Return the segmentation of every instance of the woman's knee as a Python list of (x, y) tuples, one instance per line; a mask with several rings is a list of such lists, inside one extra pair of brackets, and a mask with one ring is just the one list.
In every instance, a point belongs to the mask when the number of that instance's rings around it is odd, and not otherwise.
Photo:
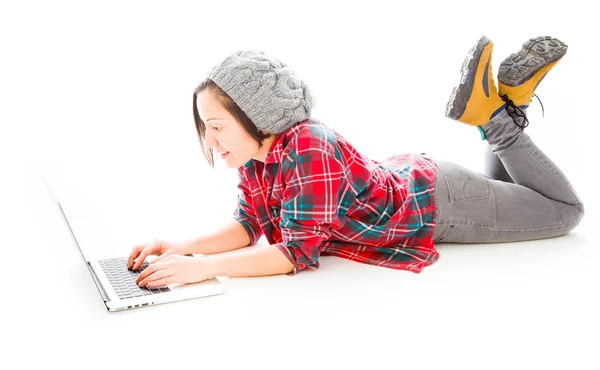
[(576, 204), (571, 204), (561, 203), (561, 218), (565, 226), (564, 232), (565, 234), (569, 232), (579, 225), (581, 222), (585, 213), (584, 205), (581, 202)]

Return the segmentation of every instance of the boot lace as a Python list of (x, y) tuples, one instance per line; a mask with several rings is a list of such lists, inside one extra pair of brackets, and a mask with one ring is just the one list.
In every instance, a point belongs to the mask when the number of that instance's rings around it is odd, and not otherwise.
[[(529, 125), (529, 122), (523, 109), (515, 105), (513, 101), (509, 99), (507, 94), (503, 94), (505, 95), (500, 95), (501, 99), (507, 104), (507, 110), (513, 121), (519, 128), (523, 129)], [(544, 108), (542, 103), (538, 96), (535, 93), (534, 95), (538, 100), (542, 108), (542, 116), (544, 116)], [(517, 118), (523, 118), (522, 124), (518, 122)]]

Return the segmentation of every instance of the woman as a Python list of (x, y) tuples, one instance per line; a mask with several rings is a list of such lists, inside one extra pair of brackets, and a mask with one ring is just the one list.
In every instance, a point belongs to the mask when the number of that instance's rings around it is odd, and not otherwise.
[[(531, 140), (523, 130), (528, 124), (525, 111), (539, 82), (567, 51), (567, 46), (556, 38), (540, 37), (527, 41), (519, 52), (508, 57), (500, 66), (498, 89), (491, 73), (492, 42), (483, 36), (471, 50), (463, 65), (461, 83), (452, 93), (445, 112), (448, 117), (476, 127), (489, 145), (484, 173), (480, 174), (453, 163), (415, 154), (398, 155), (380, 162), (369, 159), (355, 150), (340, 134), (310, 116), (315, 99), (304, 83), (285, 64), (258, 51), (237, 51), (215, 66), (193, 93), (194, 119), (205, 157), (214, 167), (214, 154), (220, 156), (230, 168), (238, 168), (240, 196), (232, 219), (218, 232), (188, 242), (174, 243), (160, 241), (136, 246), (129, 257), (128, 267), (136, 271), (148, 255), (158, 255), (136, 280), (140, 286), (156, 287), (168, 284), (196, 282), (220, 276), (254, 276), (296, 273), (305, 268), (319, 268), (319, 255), (333, 255), (365, 263), (417, 272), (439, 259), (434, 242), (480, 243), (521, 241), (553, 237), (567, 233), (579, 224), (584, 214), (582, 202), (562, 172)], [(264, 234), (270, 246), (241, 248), (255, 243)]]

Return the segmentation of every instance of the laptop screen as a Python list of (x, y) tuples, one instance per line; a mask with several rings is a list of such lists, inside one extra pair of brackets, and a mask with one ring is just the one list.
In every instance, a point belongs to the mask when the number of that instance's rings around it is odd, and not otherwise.
[(71, 226), (68, 220), (64, 210), (61, 204), (55, 195), (55, 193), (49, 184), (48, 181), (45, 176), (42, 176), (43, 179), (50, 194), (58, 206), (59, 209), (69, 229), (74, 240), (78, 250), (84, 261), (84, 262), (88, 262), (89, 260), (85, 258), (85, 256), (79, 244)]

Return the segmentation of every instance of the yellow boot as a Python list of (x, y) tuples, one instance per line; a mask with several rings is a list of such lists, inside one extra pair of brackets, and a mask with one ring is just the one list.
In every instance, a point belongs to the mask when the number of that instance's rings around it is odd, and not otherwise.
[(566, 54), (568, 46), (563, 42), (555, 38), (548, 36), (533, 38), (524, 43), (521, 50), (507, 58), (501, 63), (498, 74), (499, 86), (499, 92), (501, 96), (505, 95), (519, 108), (527, 108), (532, 99), (534, 92), (538, 85), (545, 76), (560, 60)]
[(470, 51), (463, 64), (460, 84), (454, 88), (446, 107), (446, 116), (464, 123), (475, 126), (479, 126), (484, 124), (503, 109), (506, 105), (499, 95), (492, 74), (491, 60), (493, 44), (487, 37), (483, 36)]

